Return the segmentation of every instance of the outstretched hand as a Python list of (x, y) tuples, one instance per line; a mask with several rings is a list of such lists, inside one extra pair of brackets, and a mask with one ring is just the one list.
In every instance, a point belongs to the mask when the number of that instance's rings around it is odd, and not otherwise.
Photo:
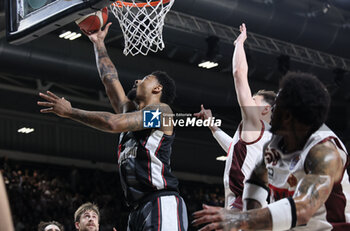
[(64, 99), (64, 97), (61, 98), (49, 91), (47, 91), (47, 94), (42, 93), (38, 93), (40, 97), (46, 100), (45, 102), (43, 101), (38, 101), (37, 103), (38, 105), (46, 107), (46, 108), (40, 110), (41, 113), (53, 113), (61, 117), (68, 118), (71, 113), (72, 109), (71, 104), (70, 102)]
[(246, 30), (247, 31), (245, 23), (242, 23), (239, 28), (240, 32), (241, 32), (240, 34), (234, 42), (234, 45), (238, 44), (236, 43), (241, 43), (243, 44), (247, 38), (247, 34)]
[(92, 41), (93, 43), (102, 42), (103, 42), (105, 38), (108, 33), (109, 29), (112, 24), (110, 21), (105, 27), (102, 31), (102, 29), (99, 29), (97, 32), (89, 34), (87, 32), (83, 31), (82, 32), (86, 35), (87, 35), (91, 42)]
[(192, 225), (197, 227), (198, 226), (203, 224), (207, 224), (206, 226), (200, 229), (200, 231), (208, 230), (219, 230), (223, 228), (222, 224), (221, 223), (223, 220), (222, 215), (221, 217), (220, 211), (224, 209), (220, 207), (210, 206), (203, 204), (203, 210), (198, 211), (194, 213), (193, 214), (194, 219), (195, 218), (192, 223)]
[(192, 225), (196, 226), (196, 227), (203, 224), (208, 224), (199, 230), (200, 231), (220, 230), (224, 230), (237, 231), (240, 229), (234, 227), (235, 225), (232, 226), (228, 225), (230, 222), (230, 216), (226, 216), (230, 213), (235, 213), (233, 212), (223, 208), (214, 206), (210, 206), (203, 204), (203, 210), (198, 211), (194, 213), (193, 214), (195, 220), (193, 220)]
[(212, 117), (212, 113), (210, 109), (205, 109), (203, 105), (202, 103), (201, 107), (201, 111), (197, 113), (192, 114), (198, 118), (203, 120), (208, 119)]

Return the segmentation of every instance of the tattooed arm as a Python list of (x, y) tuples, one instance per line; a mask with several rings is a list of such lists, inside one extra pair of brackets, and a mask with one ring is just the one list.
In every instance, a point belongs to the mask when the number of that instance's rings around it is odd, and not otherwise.
[[(41, 109), (41, 113), (53, 113), (59, 116), (64, 118), (68, 118), (76, 121), (99, 130), (112, 133), (118, 133), (128, 131), (134, 131), (146, 129), (143, 126), (143, 110), (154, 110), (158, 109), (164, 113), (170, 114), (171, 110), (169, 106), (165, 104), (155, 105), (150, 105), (146, 107), (142, 110), (130, 113), (119, 114), (115, 114), (107, 112), (88, 111), (75, 108), (72, 107), (69, 101), (65, 100), (64, 98), (60, 98), (53, 93), (48, 90), (47, 94), (40, 93), (39, 96), (46, 100), (46, 102), (38, 102), (38, 105), (46, 107), (47, 108)], [(170, 129), (160, 128), (167, 134), (172, 134), (172, 128), (170, 125)]]
[(213, 209), (206, 209), (199, 211), (195, 212), (193, 215), (195, 219), (192, 223), (194, 226), (198, 226), (202, 224), (209, 223), (199, 231), (217, 230), (221, 229), (233, 231), (244, 229), (243, 230), (272, 230), (272, 221), (270, 213), (268, 208), (264, 208), (262, 209), (255, 209), (244, 212), (238, 212), (234, 210), (226, 209), (215, 210)]
[(68, 118), (84, 124), (93, 128), (103, 131), (113, 133), (119, 133), (127, 131), (135, 131), (144, 129), (142, 122), (142, 111), (138, 111), (134, 112), (119, 114), (114, 114), (107, 112), (89, 111), (73, 108), (72, 109), (70, 114), (69, 112)]
[(96, 60), (96, 63), (100, 77), (105, 87), (106, 92), (108, 96), (113, 108), (116, 113), (121, 113), (135, 109), (135, 105), (128, 99), (120, 82), (119, 79), (117, 70), (108, 55), (107, 50), (105, 46), (104, 40), (112, 23), (108, 23), (104, 30), (100, 30), (94, 34), (88, 35), (90, 40), (93, 41)]
[(340, 155), (335, 146), (332, 142), (330, 141), (314, 146), (310, 151), (305, 161), (304, 169), (308, 175), (301, 180), (298, 185), (295, 193), (293, 197), (296, 205), (297, 217), (297, 225), (306, 224), (313, 215), (328, 198), (332, 190), (334, 182), (340, 181), (343, 171), (343, 164)]
[[(295, 203), (296, 213), (296, 225), (305, 225), (320, 207), (328, 198), (333, 186), (334, 182), (339, 181), (341, 178), (343, 170), (341, 158), (334, 145), (330, 142), (316, 145), (310, 151), (306, 159), (304, 168), (307, 174), (299, 183), (293, 198)], [(197, 219), (192, 222), (196, 225), (210, 223), (200, 230), (211, 230), (223, 228), (229, 230), (237, 230), (241, 229), (246, 230), (272, 230), (273, 224), (273, 219), (269, 208), (263, 208), (261, 209), (255, 209), (239, 213), (224, 209), (217, 211), (206, 211), (204, 210), (194, 213), (194, 217)], [(274, 219), (279, 219), (278, 217)]]

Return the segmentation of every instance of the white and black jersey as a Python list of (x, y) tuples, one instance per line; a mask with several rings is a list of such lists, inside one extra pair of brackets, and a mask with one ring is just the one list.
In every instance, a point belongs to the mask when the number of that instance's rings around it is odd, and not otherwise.
[(162, 191), (169, 191), (169, 195), (178, 191), (178, 180), (171, 174), (170, 160), (172, 149), (172, 145), (175, 135), (168, 136), (159, 130), (154, 130), (148, 129), (140, 131), (122, 133), (119, 138), (118, 155), (118, 161), (121, 183), (127, 203), (132, 206), (138, 203), (144, 198), (155, 192)]

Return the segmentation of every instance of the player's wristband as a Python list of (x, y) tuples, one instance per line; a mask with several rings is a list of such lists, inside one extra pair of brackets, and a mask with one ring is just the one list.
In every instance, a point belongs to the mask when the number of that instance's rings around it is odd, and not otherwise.
[(295, 227), (296, 225), (296, 220), (297, 218), (296, 213), (296, 209), (294, 200), (290, 197), (291, 198), (285, 198), (273, 203), (269, 204), (267, 207), (269, 210), (271, 214), (272, 220), (272, 229), (273, 231), (277, 231), (288, 230)]
[(243, 201), (247, 199), (253, 199), (257, 201), (261, 204), (262, 207), (266, 207), (267, 205), (268, 192), (268, 188), (266, 186), (262, 186), (252, 181), (249, 180), (245, 182), (243, 194)]

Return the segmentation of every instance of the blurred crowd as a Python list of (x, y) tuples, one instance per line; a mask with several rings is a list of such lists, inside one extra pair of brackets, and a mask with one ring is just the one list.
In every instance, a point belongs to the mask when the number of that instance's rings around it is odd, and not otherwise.
[[(63, 224), (66, 230), (75, 230), (74, 226), (73, 215), (76, 209), (82, 204), (88, 201), (94, 202), (99, 206), (101, 215), (100, 226), (100, 231), (110, 231), (115, 227), (120, 231), (126, 230), (129, 210), (125, 203), (117, 172), (106, 172), (99, 170), (87, 169), (65, 166), (51, 165), (40, 163), (33, 163), (10, 160), (3, 158), (0, 161), (0, 170), (3, 175), (8, 194), (14, 223), (16, 231), (27, 231), (36, 230), (40, 221), (56, 220)], [(190, 222), (192, 219), (191, 214), (195, 211), (201, 209), (203, 203), (218, 206), (223, 206), (224, 202), (224, 193), (222, 185), (216, 185), (194, 182), (184, 181), (180, 181), (179, 190), (186, 203)], [(195, 230), (190, 225), (188, 230)]]

